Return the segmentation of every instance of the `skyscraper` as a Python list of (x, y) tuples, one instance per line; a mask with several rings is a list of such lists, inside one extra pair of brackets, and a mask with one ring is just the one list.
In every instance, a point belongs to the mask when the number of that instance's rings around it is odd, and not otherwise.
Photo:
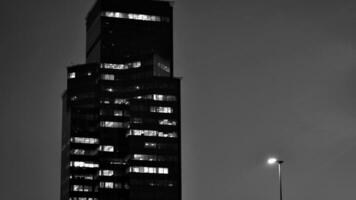
[(67, 68), (68, 74), (67, 89), (63, 96), (62, 164), (61, 187), (61, 200), (181, 200), (181, 148), (180, 79), (173, 77), (173, 26), (172, 7), (170, 2), (147, 0), (98, 0), (88, 14), (87, 21), (86, 64), (71, 66)]

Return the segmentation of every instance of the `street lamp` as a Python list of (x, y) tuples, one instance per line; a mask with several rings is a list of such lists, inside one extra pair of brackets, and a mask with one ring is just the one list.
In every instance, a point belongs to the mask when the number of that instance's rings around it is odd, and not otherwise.
[(278, 170), (279, 182), (279, 186), (280, 200), (282, 200), (282, 176), (281, 167), (284, 162), (283, 160), (280, 160), (276, 158), (272, 157), (273, 158), (269, 158), (267, 161), (267, 162), (269, 165), (273, 165), (278, 164)]

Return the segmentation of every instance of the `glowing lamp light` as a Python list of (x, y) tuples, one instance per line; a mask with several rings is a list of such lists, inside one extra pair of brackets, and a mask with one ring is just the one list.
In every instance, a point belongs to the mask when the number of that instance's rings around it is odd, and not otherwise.
[(275, 164), (278, 160), (276, 159), (278, 158), (269, 158), (267, 161), (268, 164), (271, 165)]
[(280, 198), (278, 199), (282, 200), (283, 199), (282, 196), (282, 175), (281, 171), (282, 167), (282, 163), (284, 163), (284, 161), (282, 160), (280, 160), (275, 157), (272, 157), (268, 158), (267, 162), (269, 165), (273, 165), (278, 164), (278, 169), (279, 185), (279, 191), (280, 189), (279, 195), (280, 193)]

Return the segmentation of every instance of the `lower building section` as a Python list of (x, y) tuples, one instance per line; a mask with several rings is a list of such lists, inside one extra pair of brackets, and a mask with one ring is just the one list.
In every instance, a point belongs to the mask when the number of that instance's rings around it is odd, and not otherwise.
[(63, 126), (62, 149), (62, 179), (61, 200), (180, 200), (181, 192), (180, 105), (180, 80), (172, 77), (162, 69), (163, 62), (157, 62), (157, 57), (152, 55), (125, 61), (117, 64), (97, 63), (68, 67), (68, 88), (63, 97)]

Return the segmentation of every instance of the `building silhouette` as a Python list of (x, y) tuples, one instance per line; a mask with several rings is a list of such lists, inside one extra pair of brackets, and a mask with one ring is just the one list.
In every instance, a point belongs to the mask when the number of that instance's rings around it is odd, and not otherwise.
[(62, 164), (61, 179), (61, 200), (181, 200), (181, 142), (180, 97), (180, 79), (173, 77), (173, 22), (171, 2), (147, 0), (98, 0), (87, 16), (86, 64), (71, 66), (67, 68), (68, 77), (67, 88), (63, 96)]

